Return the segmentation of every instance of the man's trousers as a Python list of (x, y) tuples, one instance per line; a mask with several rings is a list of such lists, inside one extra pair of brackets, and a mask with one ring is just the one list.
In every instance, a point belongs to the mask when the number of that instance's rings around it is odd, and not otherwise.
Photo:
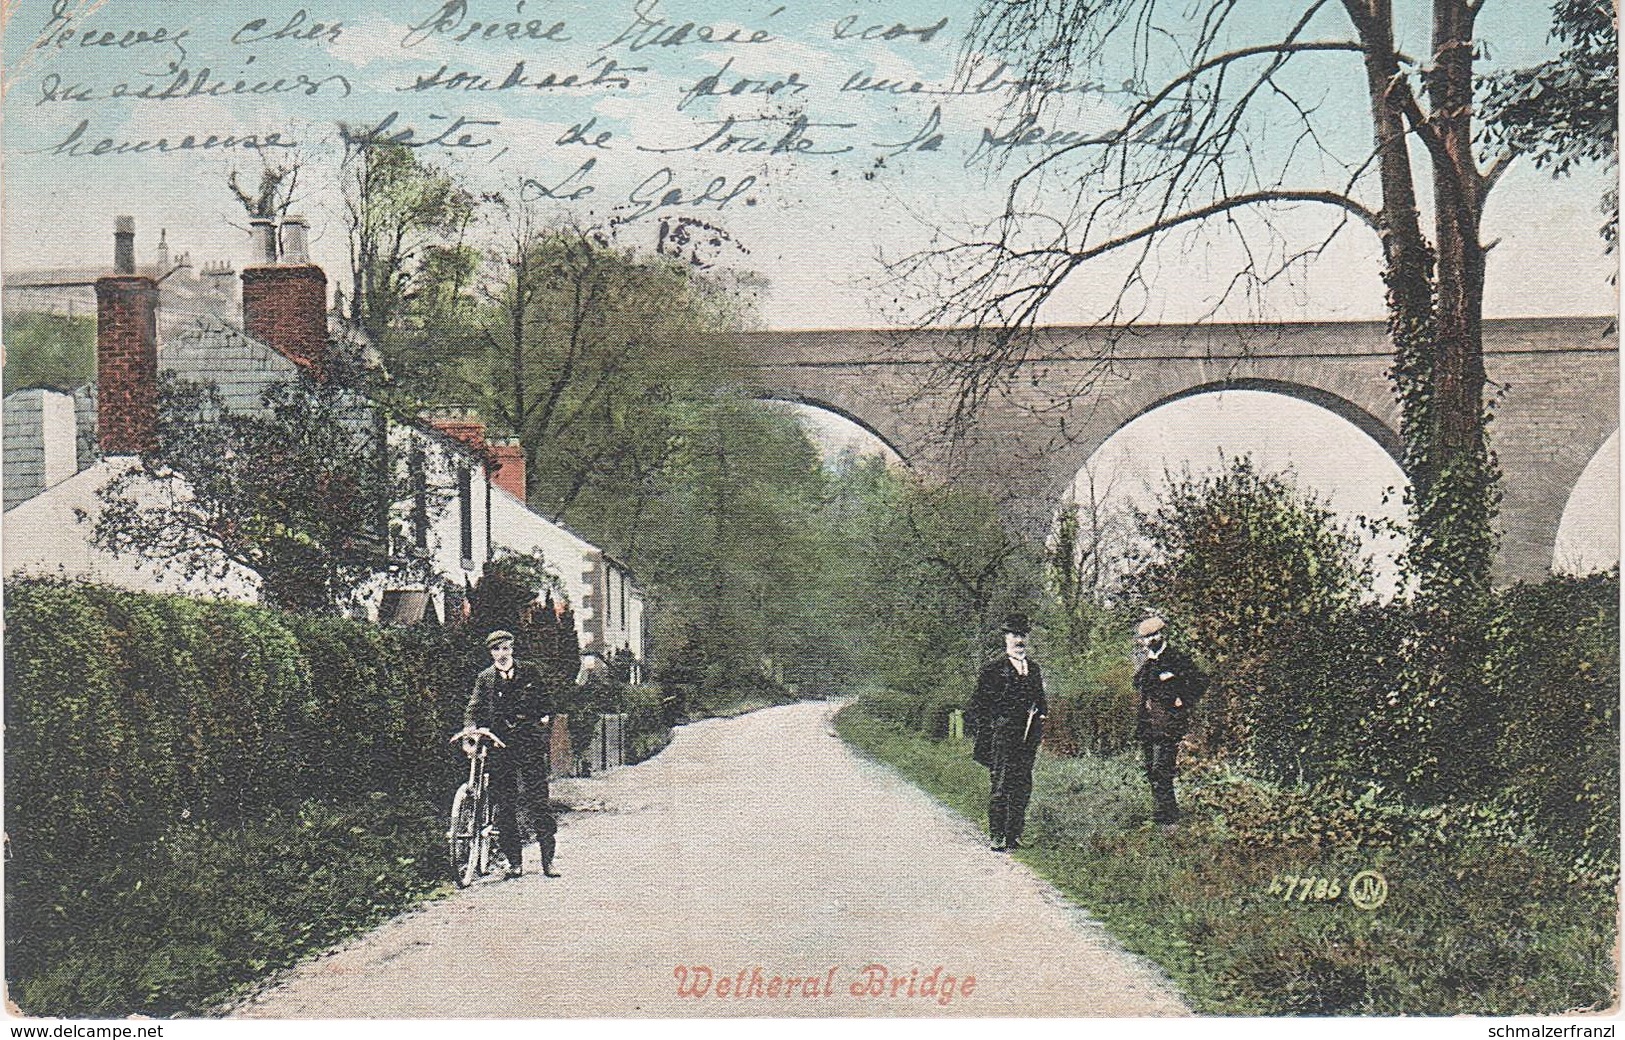
[(519, 822), (518, 811), (522, 803), (538, 837), (544, 870), (551, 865), (555, 854), (557, 822), (550, 810), (547, 757), (546, 753), (511, 747), (493, 752), (487, 760), (501, 851), (511, 865), (521, 865), (526, 834)]
[(1019, 840), (1023, 832), (1025, 816), (1031, 795), (1034, 754), (1020, 743), (1012, 741), (1008, 744), (995, 738), (993, 760), (990, 770), (989, 830), (995, 844), (1005, 844)]
[(1177, 764), (1178, 742), (1143, 740), (1142, 753), (1145, 771), (1150, 785), (1154, 803), (1153, 822), (1160, 824), (1172, 824), (1178, 820), (1178, 812), (1174, 789), (1174, 780)]

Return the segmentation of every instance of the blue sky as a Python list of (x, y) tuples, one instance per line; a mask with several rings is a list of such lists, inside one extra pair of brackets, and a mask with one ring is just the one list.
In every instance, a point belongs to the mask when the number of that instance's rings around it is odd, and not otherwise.
[[(738, 245), (719, 259), (765, 277), (762, 319), (775, 327), (872, 325), (895, 314), (897, 304), (879, 278), (877, 258), (921, 247), (934, 232), (992, 212), (1006, 169), (966, 162), (983, 129), (995, 122), (1003, 95), (914, 95), (844, 89), (862, 82), (949, 84), (973, 6), (962, 2), (610, 0), (596, 3), (496, 0), (198, 5), (170, 0), (20, 0), (6, 33), (4, 269), (104, 261), (115, 214), (137, 216), (139, 249), (149, 257), (159, 228), (198, 262), (245, 258), (241, 212), (223, 183), (233, 168), (254, 179), (260, 156), (246, 148), (93, 155), (95, 144), (275, 135), (299, 147), (265, 149), (301, 158), (316, 256), (336, 275), (345, 268), (342, 210), (334, 183), (337, 120), (428, 140), (457, 127), (422, 155), (457, 170), (477, 189), (515, 191), (525, 182), (558, 219), (619, 220), (626, 241), (651, 243), (661, 215), (694, 216), (725, 227)], [(1491, 256), (1490, 314), (1600, 313), (1615, 306), (1595, 228), (1602, 170), (1559, 181), (1516, 166), (1490, 202), (1485, 238), (1502, 240)], [(1379, 316), (1374, 238), (1353, 231), (1263, 304), (1275, 318)], [(1233, 263), (1234, 245), (1220, 235), (1179, 243), (1160, 259), (1150, 316), (1184, 321), (1202, 311)], [(1296, 82), (1331, 114), (1335, 150), (1355, 155), (1368, 134), (1357, 72), (1345, 54), (1304, 63)], [(1482, 33), (1496, 63), (1522, 64), (1546, 54), (1544, 4), (1489, 2)], [(1050, 321), (1086, 321), (1098, 313), (1112, 265), (1057, 296)], [(1055, 114), (1057, 129), (1101, 128), (1122, 103), (1120, 94), (1089, 90)], [(1236, 39), (1277, 28), (1299, 4), (1259, 3)], [(1306, 237), (1326, 227), (1327, 215), (1307, 209), (1284, 218), (1290, 235)], [(1334, 4), (1312, 37), (1346, 37)], [(271, 94), (228, 92), (280, 80), (285, 89)], [(129, 94), (191, 94), (204, 76), (205, 95), (132, 99)], [(1401, 17), (1412, 38), (1426, 20), (1415, 12)], [(524, 84), (507, 90), (467, 89), (512, 80)], [(903, 149), (942, 134), (935, 149)]]

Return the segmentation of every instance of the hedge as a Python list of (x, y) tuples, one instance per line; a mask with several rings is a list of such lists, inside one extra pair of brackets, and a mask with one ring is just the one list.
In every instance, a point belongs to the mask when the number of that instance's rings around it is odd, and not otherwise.
[[(291, 615), (261, 607), (136, 593), (57, 581), (19, 581), (6, 583), (5, 681), (6, 937), (8, 978), (14, 982), (44, 968), (36, 954), (66, 937), (91, 934), (133, 882), (129, 871), (189, 830), (217, 834), (328, 804), (345, 811), (374, 792), (435, 818), (467, 765), (446, 738), (461, 726), (471, 676), (488, 657), (473, 627), (390, 629), (338, 618)], [(665, 742), (657, 705), (619, 704), (587, 705), (585, 690), (563, 690), (567, 709), (636, 710), (633, 746), (652, 752)]]
[(1540, 584), (1514, 586), (1499, 595), (1487, 629), (1491, 648), (1485, 666), (1488, 699), (1497, 734), (1491, 760), (1494, 781), (1519, 816), (1535, 822), (1541, 837), (1557, 851), (1590, 867), (1617, 875), (1620, 826), (1620, 585), (1618, 571), (1581, 578), (1555, 578)]
[(460, 725), (467, 679), (449, 666), (456, 661), (448, 635), (430, 630), (386, 630), (342, 619), (297, 618), (259, 607), (148, 595), (56, 582), (7, 583), (5, 674), (8, 974), (27, 973), (31, 939), (89, 925), (101, 911), (96, 893), (112, 866), (139, 856), (179, 824), (227, 826), (297, 809), (311, 799), (334, 800), (378, 791), (436, 801), (450, 788), (457, 764), (445, 737)]
[(386, 630), (339, 619), (302, 619), (251, 606), (136, 594), (98, 587), (28, 582), (8, 585), (5, 667), (8, 784), (6, 798), (14, 867), (97, 858), (133, 841), (150, 840), (179, 819), (230, 822), (274, 808), (287, 808), (324, 791), (407, 790), (438, 778), (427, 764), (438, 761), (445, 736), (460, 724), (463, 693), (457, 675), (435, 674), (437, 662), (402, 646), (437, 637), (416, 631)]

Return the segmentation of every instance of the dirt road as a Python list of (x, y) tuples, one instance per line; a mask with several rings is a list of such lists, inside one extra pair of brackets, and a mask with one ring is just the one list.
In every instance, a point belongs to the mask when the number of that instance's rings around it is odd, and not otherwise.
[(256, 1018), (668, 1016), (1161, 1015), (1189, 1013), (1168, 984), (1017, 862), (989, 851), (980, 833), (888, 770), (860, 758), (832, 733), (830, 704), (804, 703), (683, 727), (667, 750), (648, 763), (561, 785), (554, 796), (579, 810), (566, 814), (559, 835), (559, 880), (539, 876), (532, 844), (524, 878), (488, 881), (395, 920), (347, 948), (304, 965), (235, 1013)]

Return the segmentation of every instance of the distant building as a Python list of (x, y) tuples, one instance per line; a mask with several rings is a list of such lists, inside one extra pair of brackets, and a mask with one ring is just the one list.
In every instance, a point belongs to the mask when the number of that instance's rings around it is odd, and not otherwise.
[[(334, 360), (337, 339), (330, 333), (325, 271), (307, 260), (304, 221), (290, 217), (279, 229), (267, 220), (253, 224), (253, 261), (241, 271), (241, 325), (201, 300), (218, 300), (218, 286), (187, 299), (199, 305), (179, 320), (162, 316), (168, 298), (153, 272), (141, 273), (135, 264), (133, 220), (120, 217), (115, 233), (115, 273), (90, 280), (98, 322), (96, 383), (70, 395), (42, 389), (21, 389), (4, 400), (4, 541), (0, 549), (6, 575), (58, 576), (134, 589), (251, 600), (258, 598), (258, 577), (240, 567), (227, 567), (224, 580), (187, 578), (186, 560), (167, 565), (112, 555), (91, 543), (92, 525), (102, 506), (97, 492), (118, 474), (127, 473), (157, 436), (158, 385), (162, 373), (215, 385), (227, 407), (240, 412), (262, 408), (264, 392), (304, 371), (321, 375)], [(461, 612), (467, 591), (502, 552), (540, 553), (575, 612), (584, 651), (644, 658), (643, 597), (628, 570), (595, 546), (525, 507), (525, 456), (516, 441), (489, 442), (479, 418), (462, 410), (432, 414), (415, 423), (388, 422), (370, 402), (357, 397), (357, 423), (382, 424), (424, 493), (395, 504), (390, 555), (427, 564), (428, 582), (380, 574), (356, 592), (367, 617), (388, 622), (445, 621)], [(185, 494), (184, 488), (150, 482), (141, 494)]]
[[(171, 257), (166, 232), (161, 230), (156, 264), (138, 265), (134, 273), (153, 279), (159, 290), (159, 338), (166, 341), (200, 318), (229, 318), (237, 312), (237, 277), (232, 262), (221, 260), (194, 266), (190, 252)], [(0, 287), (0, 305), (7, 313), (40, 313), (92, 317), (97, 314), (96, 281), (106, 271), (93, 267), (20, 270), (8, 273)]]

